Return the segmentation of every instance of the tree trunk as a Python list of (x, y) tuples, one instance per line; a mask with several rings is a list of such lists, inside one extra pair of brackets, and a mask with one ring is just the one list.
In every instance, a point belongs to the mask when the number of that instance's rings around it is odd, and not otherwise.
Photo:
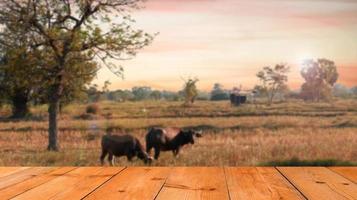
[(28, 103), (29, 99), (27, 94), (22, 92), (18, 92), (20, 93), (16, 93), (15, 96), (13, 96), (11, 100), (12, 100), (12, 118), (22, 118), (26, 117), (29, 113)]
[(57, 139), (58, 131), (57, 121), (57, 117), (59, 112), (60, 100), (61, 97), (63, 92), (62, 77), (63, 76), (58, 76), (56, 82), (58, 82), (50, 87), (49, 100), (49, 105), (48, 109), (49, 117), (49, 123), (48, 134), (49, 132), (48, 141), (48, 146), (47, 150), (50, 151), (58, 151), (59, 147)]
[(58, 144), (57, 139), (58, 129), (57, 122), (57, 118), (59, 107), (59, 99), (55, 99), (55, 98), (49, 102), (49, 106), (48, 110), (49, 114), (49, 127), (48, 131), (49, 133), (48, 142), (48, 146), (47, 150), (52, 151), (58, 151)]

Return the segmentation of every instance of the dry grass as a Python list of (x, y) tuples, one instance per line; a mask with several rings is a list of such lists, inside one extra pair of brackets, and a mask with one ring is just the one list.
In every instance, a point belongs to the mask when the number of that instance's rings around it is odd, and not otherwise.
[[(157, 102), (117, 103), (105, 102), (100, 104), (101, 114), (97, 120), (79, 120), (75, 118), (84, 113), (87, 105), (72, 105), (66, 108), (61, 116), (59, 139), (61, 148), (60, 152), (46, 152), (47, 136), (47, 122), (39, 120), (18, 121), (9, 121), (3, 120), (0, 124), (0, 165), (29, 165), (33, 166), (44, 165), (98, 165), (100, 152), (100, 138), (106, 127), (117, 127), (118, 134), (122, 132), (130, 132), (142, 140), (148, 127), (156, 125), (165, 126), (192, 127), (204, 130), (204, 137), (198, 139), (196, 145), (185, 146), (179, 158), (174, 159), (171, 152), (164, 152), (158, 161), (154, 162), (153, 165), (168, 165), (191, 166), (204, 165), (208, 166), (217, 165), (257, 165), (277, 160), (288, 160), (294, 158), (305, 160), (320, 160), (333, 159), (357, 163), (357, 151), (354, 147), (357, 143), (357, 101), (349, 100), (347, 101), (338, 101), (333, 104), (315, 104), (299, 102), (281, 103), (268, 107), (264, 105), (247, 105), (237, 108), (232, 108), (225, 102), (200, 102), (193, 107), (183, 108), (178, 102)], [(36, 119), (47, 114), (43, 105), (32, 109)], [(116, 163), (120, 165), (144, 165), (140, 160), (130, 163), (124, 158), (119, 158)], [(0, 112), (4, 114), (8, 112), (6, 108)]]
[[(174, 159), (171, 152), (163, 153), (158, 161), (153, 165), (205, 165), (209, 166), (216, 165), (255, 165), (274, 160), (287, 160), (295, 157), (308, 160), (319, 159), (336, 159), (355, 162), (357, 157), (357, 149), (352, 147), (357, 144), (356, 129), (352, 128), (344, 128), (340, 129), (332, 128), (327, 129), (299, 128), (284, 128), (277, 130), (260, 129), (250, 130), (241, 130), (235, 131), (225, 130), (219, 133), (206, 132), (203, 138), (198, 139), (195, 145), (191, 145), (184, 148), (179, 158)], [(0, 165), (99, 165), (98, 159), (100, 154), (100, 135), (104, 133), (72, 131), (65, 131), (60, 134), (61, 151), (57, 153), (50, 153), (45, 150), (46, 146), (46, 132), (34, 132), (30, 131), (25, 133), (11, 132), (5, 132), (0, 135), (0, 146), (2, 147), (0, 153)], [(132, 163), (128, 163), (123, 157), (118, 164), (123, 165), (142, 165), (143, 163), (139, 161)], [(145, 130), (138, 130), (133, 134), (140, 138), (144, 138)]]

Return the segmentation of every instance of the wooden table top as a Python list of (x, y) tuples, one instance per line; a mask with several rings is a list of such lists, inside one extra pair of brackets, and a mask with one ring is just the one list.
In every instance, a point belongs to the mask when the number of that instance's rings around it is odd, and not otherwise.
[(0, 167), (0, 199), (33, 199), (37, 200), (46, 199), (132, 199), (142, 200), (151, 199), (181, 199), (215, 199), (219, 200), (230, 199), (260, 199), (264, 200), (273, 199), (314, 199), (318, 200), (337, 199), (357, 199), (357, 167), (333, 167), (329, 168), (323, 167)]

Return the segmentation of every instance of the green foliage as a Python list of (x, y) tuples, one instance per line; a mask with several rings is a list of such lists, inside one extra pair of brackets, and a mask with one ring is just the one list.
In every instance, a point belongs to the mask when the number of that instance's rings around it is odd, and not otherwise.
[[(7, 34), (10, 32), (7, 28), (3, 30), (4, 35), (0, 35), (0, 41), (6, 41), (10, 46), (0, 45), (0, 92), (2, 101), (9, 102), (12, 106), (12, 117), (17, 118), (22, 118), (29, 115), (28, 103), (34, 95), (42, 80), (41, 72), (38, 67), (39, 61), (34, 54), (27, 46), (28, 44), (28, 35), (24, 35), (17, 37)], [(13, 30), (15, 35), (19, 34), (18, 29)]]
[(279, 93), (285, 93), (288, 89), (287, 83), (288, 79), (287, 73), (289, 72), (289, 66), (288, 66), (284, 64), (279, 64), (274, 67), (270, 67), (268, 66), (263, 68), (263, 70), (259, 71), (256, 76), (258, 77), (261, 83), (262, 84), (257, 86), (256, 85), (255, 90), (262, 94), (267, 96), (269, 106), (273, 101), (275, 96)]
[(217, 83), (215, 83), (212, 92), (211, 90), (211, 95), (210, 100), (215, 101), (225, 100), (229, 100), (229, 95), (227, 91), (223, 89), (223, 86), (221, 84)]
[(162, 96), (161, 91), (157, 90), (155, 90), (151, 92), (150, 97), (150, 98), (154, 100), (158, 100), (162, 99)]
[[(181, 96), (177, 92), (161, 90), (153, 90), (147, 86), (143, 86), (133, 87), (132, 90), (121, 90), (109, 91), (105, 92), (97, 90), (94, 84), (93, 86), (89, 87), (87, 91), (88, 98), (90, 102), (97, 102), (101, 100), (117, 101), (121, 102), (130, 101), (141, 101), (154, 100), (158, 100), (177, 101), (182, 100)], [(204, 92), (199, 92), (197, 99), (202, 100), (209, 100), (209, 95)]]
[[(79, 75), (73, 72), (84, 72), (86, 67), (85, 63), (92, 63), (96, 65), (100, 62), (118, 76), (122, 76), (122, 67), (111, 62), (113, 60), (124, 60), (133, 58), (138, 50), (150, 44), (153, 37), (142, 30), (132, 28), (133, 21), (126, 13), (132, 9), (137, 8), (140, 0), (108, 0), (86, 1), (59, 1), (55, 0), (37, 1), (9, 0), (4, 0), (0, 2), (0, 24), (3, 28), (0, 32), (1, 37), (7, 34), (4, 30), (9, 30), (10, 34), (17, 33), (21, 36), (26, 35), (30, 36), (29, 43), (24, 46), (33, 52), (40, 51), (36, 58), (42, 62), (35, 67), (46, 75), (46, 88), (49, 105), (49, 150), (57, 150), (57, 114), (61, 99), (64, 95), (66, 90), (66, 86), (73, 84), (73, 80)], [(1, 46), (10, 46), (12, 44), (0, 37)], [(82, 73), (78, 76), (84, 76)]]
[(152, 92), (152, 91), (150, 87), (143, 86), (141, 87), (136, 87), (132, 88), (132, 93), (134, 96), (134, 100), (136, 101), (140, 101), (146, 99), (148, 99), (150, 96)]
[(318, 59), (317, 61), (309, 60), (305, 61), (304, 66), (301, 71), (301, 76), (305, 79), (305, 83), (301, 87), (301, 95), (303, 99), (308, 100), (314, 101), (327, 100), (331, 100), (332, 96), (332, 88), (338, 79), (338, 75), (337, 68), (334, 62), (326, 59)]
[(98, 102), (100, 99), (101, 93), (102, 92), (97, 89), (97, 85), (95, 83), (94, 85), (90, 85), (88, 89), (86, 90), (86, 94), (87, 92), (89, 102)]
[(171, 101), (181, 101), (182, 99), (182, 97), (178, 92), (166, 91), (165, 90), (160, 93), (162, 93), (162, 97), (166, 100)]
[(335, 84), (332, 89), (333, 96), (343, 98), (349, 98), (353, 96), (352, 90), (351, 90), (347, 87), (341, 84)]
[(118, 91), (111, 92), (110, 91), (109, 96), (112, 96), (112, 99), (108, 99), (111, 100), (124, 102), (126, 101), (135, 99), (134, 98), (134, 97), (133, 93), (129, 90), (116, 90)]

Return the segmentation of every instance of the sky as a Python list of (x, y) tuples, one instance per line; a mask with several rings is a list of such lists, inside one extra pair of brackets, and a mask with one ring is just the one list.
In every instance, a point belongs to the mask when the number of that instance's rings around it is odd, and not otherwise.
[(140, 51), (134, 59), (118, 63), (124, 67), (124, 79), (115, 76), (107, 69), (103, 68), (95, 81), (99, 86), (108, 79), (111, 83), (110, 89), (129, 89), (135, 86), (149, 86), (155, 89), (176, 91), (182, 88), (184, 79), (191, 77), (196, 77), (200, 80), (197, 85), (200, 90), (210, 91), (215, 83), (221, 83), (227, 90), (235, 86), (241, 86), (245, 89), (250, 89), (259, 82), (255, 75), (263, 66), (273, 66), (280, 63), (286, 63), (291, 67), (288, 84), (293, 89), (298, 89), (303, 82), (299, 72), (303, 59), (310, 59), (325, 58), (335, 61), (340, 76), (338, 82), (350, 87), (357, 85), (357, 0), (149, 0), (142, 4), (144, 8), (130, 13), (136, 21), (136, 26), (151, 34), (158, 33), (152, 44)]

